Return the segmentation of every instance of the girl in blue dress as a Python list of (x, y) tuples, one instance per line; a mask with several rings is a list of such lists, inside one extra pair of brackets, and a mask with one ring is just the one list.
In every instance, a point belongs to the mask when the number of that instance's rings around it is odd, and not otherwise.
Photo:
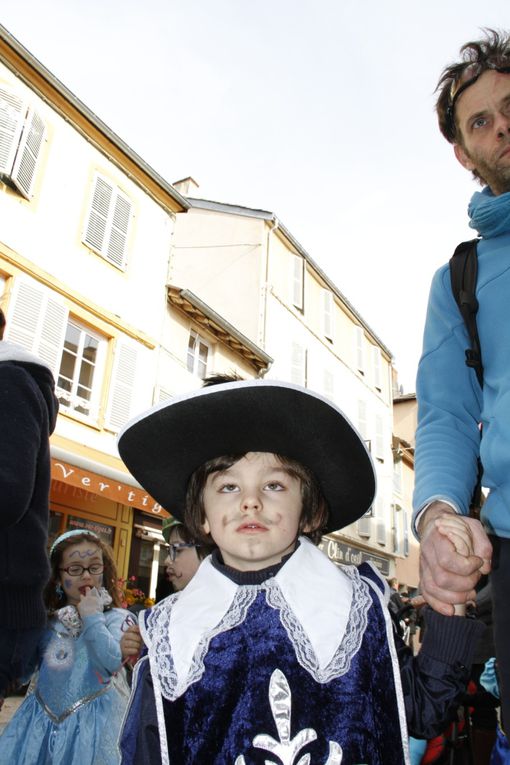
[(98, 536), (89, 531), (78, 529), (63, 533), (54, 543), (50, 552), (52, 574), (45, 595), (50, 620), (38, 646), (37, 671), (32, 681), (30, 691), (0, 738), (0, 762), (22, 765), (117, 765), (120, 760), (117, 745), (118, 734), (128, 695), (128, 688), (123, 676), (120, 642), (123, 632), (135, 620), (130, 613), (121, 608), (115, 565), (110, 551)]

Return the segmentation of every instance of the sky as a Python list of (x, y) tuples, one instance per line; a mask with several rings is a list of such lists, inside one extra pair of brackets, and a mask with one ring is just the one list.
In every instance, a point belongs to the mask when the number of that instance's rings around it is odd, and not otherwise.
[(454, 158), (451, 146), (440, 136), (434, 113), (434, 88), (443, 67), (457, 59), (461, 44), (480, 37), (481, 27), (510, 28), (509, 0), (247, 0), (2, 0), (0, 21), (30, 52), (136, 152), (170, 183), (191, 175), (199, 185), (197, 197), (273, 211), (392, 352), (404, 393), (413, 393), (429, 287), (434, 270), (449, 259), (457, 243), (472, 236), (466, 212), (470, 196), (479, 188)]

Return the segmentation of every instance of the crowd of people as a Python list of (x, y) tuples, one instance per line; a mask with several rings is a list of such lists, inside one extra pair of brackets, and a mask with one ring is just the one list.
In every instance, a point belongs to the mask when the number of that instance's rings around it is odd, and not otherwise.
[[(470, 203), (471, 226), (479, 233), (477, 298), (484, 387), (463, 359), (469, 337), (454, 297), (447, 265), (436, 274), (432, 286), (417, 386), (419, 410), (416, 457), (415, 526), (421, 542), (420, 595), (412, 598), (394, 579), (386, 582), (372, 565), (336, 567), (316, 546), (323, 534), (342, 529), (362, 517), (373, 502), (376, 486), (374, 467), (362, 438), (337, 405), (312, 391), (280, 381), (217, 378), (203, 388), (159, 404), (129, 422), (118, 438), (119, 453), (133, 476), (173, 517), (162, 529), (167, 546), (166, 575), (157, 604), (135, 615), (121, 605), (113, 553), (97, 534), (83, 528), (65, 531), (46, 553), (49, 481), (49, 441), (58, 410), (51, 373), (45, 364), (11, 343), (0, 342), (0, 430), (4, 440), (0, 460), (3, 536), (0, 645), (0, 697), (22, 684), (30, 684), (24, 700), (0, 738), (0, 761), (25, 765), (197, 765), (259, 765), (263, 763), (347, 765), (415, 765), (432, 761), (428, 743), (437, 739), (460, 750), (458, 732), (464, 730), (465, 750), (455, 762), (480, 765), (510, 762), (504, 727), (510, 717), (507, 582), (510, 575), (510, 537), (508, 447), (510, 413), (504, 289), (510, 264), (510, 36), (488, 30), (483, 39), (463, 46), (461, 60), (441, 73), (437, 106), (440, 127), (459, 160), (485, 186)], [(469, 515), (480, 456), (488, 494), (480, 520)], [(420, 646), (414, 646), (405, 631), (413, 613), (420, 616)], [(486, 642), (488, 626), (494, 629), (494, 642)], [(0, 310), (0, 341), (6, 318)]]

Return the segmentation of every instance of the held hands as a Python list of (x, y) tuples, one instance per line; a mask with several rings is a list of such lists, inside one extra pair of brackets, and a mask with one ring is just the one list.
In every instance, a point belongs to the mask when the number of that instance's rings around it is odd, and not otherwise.
[(79, 613), (82, 618), (98, 613), (103, 613), (103, 600), (100, 593), (96, 587), (91, 588), (86, 588), (86, 594), (81, 596), (81, 600), (76, 606)]
[(138, 625), (132, 625), (123, 633), (120, 643), (121, 651), (123, 660), (129, 660), (134, 664), (138, 658), (143, 646), (143, 642), (140, 633)]
[(481, 575), (489, 572), (492, 549), (488, 537), (479, 521), (456, 514), (450, 506), (441, 502), (435, 502), (425, 512), (419, 527), (421, 540), (420, 559), (420, 586), (422, 594), (433, 609), (446, 615), (453, 615), (455, 604), (462, 604), (475, 599), (475, 587)]

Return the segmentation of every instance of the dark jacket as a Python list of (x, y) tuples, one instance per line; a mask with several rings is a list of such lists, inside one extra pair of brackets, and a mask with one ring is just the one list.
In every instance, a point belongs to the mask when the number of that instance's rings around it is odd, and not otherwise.
[(46, 616), (42, 593), (49, 576), (47, 544), (49, 514), (50, 458), (49, 436), (54, 430), (58, 409), (58, 402), (55, 396), (53, 375), (45, 363), (14, 343), (0, 341), (0, 622), (3, 628), (27, 629), (44, 625)]

